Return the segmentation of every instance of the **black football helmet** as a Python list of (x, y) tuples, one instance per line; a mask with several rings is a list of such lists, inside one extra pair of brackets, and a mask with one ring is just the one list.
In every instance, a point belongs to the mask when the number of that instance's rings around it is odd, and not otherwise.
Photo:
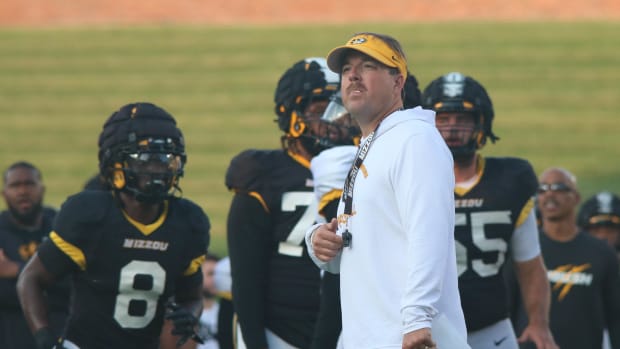
[(311, 127), (311, 123), (318, 122), (323, 111), (318, 115), (304, 115), (307, 108), (314, 101), (327, 101), (339, 88), (339, 75), (328, 69), (325, 58), (311, 57), (299, 61), (286, 71), (279, 80), (275, 93), (274, 100), (278, 126), (285, 133), (282, 137), (283, 148), (288, 148), (290, 139), (300, 139), (305, 149), (314, 155), (324, 149), (315, 127)]
[(431, 109), (438, 113), (445, 112), (464, 112), (474, 114), (475, 126), (470, 141), (464, 145), (456, 147), (449, 147), (454, 155), (471, 154), (480, 149), (486, 144), (488, 137), (493, 143), (499, 139), (492, 131), (492, 125), (494, 114), (493, 106), (491, 100), (484, 87), (478, 82), (472, 78), (457, 72), (451, 72), (434, 80), (425, 88), (422, 98), (422, 104), (424, 108)]
[(577, 220), (579, 226), (585, 229), (592, 226), (605, 225), (617, 226), (620, 227), (620, 198), (616, 195), (608, 191), (604, 191), (596, 194), (584, 202), (580, 208)]
[(403, 89), (403, 104), (405, 109), (413, 108), (422, 104), (421, 98), (421, 93), (418, 82), (415, 76), (410, 72), (408, 72)]
[(132, 194), (138, 201), (152, 203), (160, 202), (173, 195), (176, 191), (180, 192), (179, 181), (183, 174), (183, 168), (187, 160), (183, 136), (172, 115), (156, 105), (149, 103), (132, 103), (122, 107), (111, 115), (105, 123), (99, 138), (99, 164), (101, 177), (105, 178), (111, 188), (116, 191), (121, 191)]

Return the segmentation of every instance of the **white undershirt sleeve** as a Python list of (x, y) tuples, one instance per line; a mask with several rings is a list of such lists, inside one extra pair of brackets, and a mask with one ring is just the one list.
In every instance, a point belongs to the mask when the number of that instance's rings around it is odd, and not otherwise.
[(321, 269), (337, 275), (340, 271), (340, 264), (341, 252), (328, 262), (324, 262), (318, 259), (315, 254), (312, 244), (312, 236), (314, 232), (317, 228), (324, 223), (320, 223), (312, 226), (306, 232), (305, 238), (305, 242), (307, 246), (309, 255), (313, 262)]
[(534, 209), (532, 208), (524, 222), (520, 226), (516, 227), (511, 240), (511, 251), (514, 261), (518, 262), (522, 262), (530, 260), (536, 257), (541, 253), (540, 249), (539, 236)]

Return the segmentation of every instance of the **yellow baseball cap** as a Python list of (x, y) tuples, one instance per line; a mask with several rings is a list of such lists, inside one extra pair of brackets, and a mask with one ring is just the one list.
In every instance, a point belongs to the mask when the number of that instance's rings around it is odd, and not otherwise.
[(349, 39), (345, 45), (337, 47), (331, 50), (327, 57), (327, 64), (331, 71), (341, 74), (343, 54), (349, 49), (355, 50), (363, 53), (369, 56), (388, 67), (397, 68), (405, 79), (407, 76), (407, 63), (405, 58), (380, 38), (371, 34), (358, 34)]

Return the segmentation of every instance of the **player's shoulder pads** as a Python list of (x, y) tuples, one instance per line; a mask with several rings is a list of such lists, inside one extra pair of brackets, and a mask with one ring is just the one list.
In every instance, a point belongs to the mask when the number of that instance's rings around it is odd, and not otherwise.
[(111, 208), (115, 208), (116, 204), (111, 192), (107, 191), (83, 191), (76, 194), (69, 196), (66, 201), (62, 204), (60, 212), (63, 216), (69, 215), (73, 216), (75, 220), (84, 223), (95, 223), (100, 221), (104, 218)]
[(185, 221), (189, 223), (194, 233), (204, 234), (209, 232), (211, 227), (209, 219), (207, 215), (199, 205), (190, 200), (181, 198), (175, 198), (171, 199), (171, 204), (178, 205), (177, 208), (185, 218)]
[(486, 158), (487, 166), (494, 166), (498, 168), (500, 175), (508, 180), (512, 179), (518, 187), (525, 192), (529, 193), (530, 195), (534, 195), (538, 185), (538, 180), (533, 168), (529, 161), (525, 159), (514, 157), (497, 157), (499, 158), (489, 157), (491, 158)]
[(228, 188), (235, 191), (244, 192), (259, 191), (265, 184), (266, 179), (271, 175), (273, 167), (277, 165), (278, 161), (284, 154), (282, 150), (261, 150), (251, 149), (242, 152), (233, 158), (227, 171), (225, 181)]

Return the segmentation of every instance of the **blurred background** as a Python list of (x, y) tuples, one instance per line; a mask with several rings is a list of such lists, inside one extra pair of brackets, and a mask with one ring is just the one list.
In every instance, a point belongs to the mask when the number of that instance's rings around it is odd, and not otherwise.
[(375, 31), (390, 34), (402, 42), (412, 70), (423, 87), (442, 74), (456, 70), (474, 77), (486, 87), (495, 106), (494, 132), (502, 139), (482, 150), (485, 155), (523, 157), (531, 161), (537, 173), (550, 166), (563, 166), (575, 173), (584, 198), (604, 189), (620, 193), (620, 19), (620, 1), (564, 1), (542, 0), (505, 1), (475, 0), (470, 1), (440, 0), (373, 2), (367, 0), (282, 2), (274, 0), (183, 1), (3, 0), (0, 4), (0, 166), (4, 169), (17, 160), (27, 160), (41, 168), (47, 188), (46, 204), (59, 208), (66, 197), (80, 190), (88, 178), (97, 172), (97, 137), (107, 116), (128, 102), (152, 101), (174, 114), (187, 139), (188, 164), (181, 185), (185, 196), (200, 204), (212, 220), (212, 252), (227, 255), (225, 237), (226, 215), (232, 194), (224, 187), (224, 174), (231, 158), (245, 148), (275, 148), (281, 146), (273, 107), (273, 93), (279, 76), (294, 62), (307, 56), (325, 56), (332, 47), (344, 43), (351, 34), (361, 31)]

